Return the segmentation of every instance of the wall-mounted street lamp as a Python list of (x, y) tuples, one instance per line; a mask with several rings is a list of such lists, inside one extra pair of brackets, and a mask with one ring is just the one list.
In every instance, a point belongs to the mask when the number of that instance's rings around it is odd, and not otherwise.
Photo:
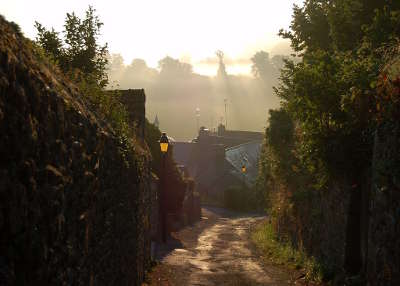
[(247, 187), (246, 186), (245, 184), (245, 180), (246, 166), (245, 165), (242, 165), (241, 172), (242, 170), (243, 180), (243, 188)]
[(166, 178), (166, 155), (168, 151), (169, 141), (167, 136), (166, 133), (162, 133), (162, 135), (159, 140), (160, 148), (162, 155), (162, 165), (160, 174), (161, 180), (159, 203), (159, 213), (161, 225), (161, 228), (162, 242), (166, 243), (167, 229), (166, 222), (167, 217), (166, 204), (166, 188), (165, 184)]
[(169, 141), (167, 135), (166, 137), (166, 133), (162, 133), (162, 135), (159, 142), (160, 142), (160, 147), (162, 154), (163, 154), (167, 153), (168, 149)]

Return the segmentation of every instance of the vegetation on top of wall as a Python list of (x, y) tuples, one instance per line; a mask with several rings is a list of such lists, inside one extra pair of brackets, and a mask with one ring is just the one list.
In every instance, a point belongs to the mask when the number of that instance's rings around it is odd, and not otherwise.
[(149, 148), (152, 155), (152, 170), (159, 176), (160, 172), (161, 162), (161, 153), (159, 141), (161, 136), (161, 132), (158, 127), (151, 123), (146, 118), (145, 125), (145, 140)]
[(63, 31), (64, 39), (54, 29), (48, 30), (39, 23), (35, 21), (35, 27), (37, 30), (36, 42), (42, 47), (48, 57), (55, 61), (60, 68), (64, 73), (73, 75), (77, 70), (81, 71), (83, 75), (87, 80), (96, 82), (99, 86), (104, 87), (108, 84), (108, 79), (106, 67), (108, 62), (107, 54), (108, 54), (107, 44), (102, 46), (98, 42), (98, 37), (100, 34), (100, 30), (103, 24), (95, 13), (97, 11), (90, 5), (85, 13), (85, 18), (81, 19), (74, 12), (66, 14), (64, 26), (65, 30)]
[(107, 68), (108, 60), (107, 56), (108, 52), (106, 44), (102, 46), (98, 42), (98, 37), (103, 24), (95, 13), (97, 11), (90, 5), (83, 19), (79, 18), (75, 13), (67, 13), (63, 33), (64, 37), (60, 38), (60, 33), (55, 31), (54, 29), (48, 30), (39, 23), (35, 22), (35, 27), (37, 31), (35, 54), (40, 57), (42, 61), (48, 62), (49, 66), (56, 65), (61, 72), (77, 85), (91, 111), (96, 113), (98, 119), (103, 121), (111, 127), (125, 144), (132, 148), (138, 145), (136, 141), (134, 144), (135, 132), (134, 127), (129, 122), (127, 112), (120, 100), (118, 91), (106, 92), (105, 87), (108, 83)]

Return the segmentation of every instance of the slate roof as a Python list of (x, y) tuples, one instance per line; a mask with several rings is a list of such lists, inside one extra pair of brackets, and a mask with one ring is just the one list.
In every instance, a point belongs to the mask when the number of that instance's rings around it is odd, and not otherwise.
[(246, 143), (227, 149), (225, 153), (225, 157), (228, 162), (233, 166), (235, 171), (233, 175), (242, 177), (243, 175), (241, 169), (244, 164), (246, 167), (246, 171), (245, 175), (247, 183), (254, 183), (257, 177), (258, 169), (258, 161), (261, 149), (262, 140), (257, 140)]
[[(237, 136), (228, 137), (218, 136), (205, 131), (197, 139), (195, 143), (181, 142), (175, 142), (174, 147), (174, 158), (177, 163), (187, 166), (191, 176), (193, 177), (200, 188), (210, 192), (220, 192), (231, 185), (237, 185), (244, 181), (249, 186), (256, 182), (258, 171), (258, 160), (261, 150), (262, 138), (261, 133), (241, 131), (236, 132), (232, 131), (227, 134)], [(247, 168), (244, 177), (241, 169), (244, 164)]]

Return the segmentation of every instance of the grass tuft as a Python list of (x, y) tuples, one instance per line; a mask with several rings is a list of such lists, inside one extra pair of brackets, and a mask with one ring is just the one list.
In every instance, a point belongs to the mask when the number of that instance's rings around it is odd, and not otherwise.
[(257, 226), (250, 236), (252, 240), (261, 251), (266, 258), (276, 264), (283, 265), (293, 269), (303, 269), (304, 271), (306, 281), (310, 282), (311, 281), (319, 283), (323, 281), (323, 273), (321, 265), (313, 257), (309, 257), (302, 251), (294, 248), (287, 242), (279, 240), (271, 224), (266, 222)]

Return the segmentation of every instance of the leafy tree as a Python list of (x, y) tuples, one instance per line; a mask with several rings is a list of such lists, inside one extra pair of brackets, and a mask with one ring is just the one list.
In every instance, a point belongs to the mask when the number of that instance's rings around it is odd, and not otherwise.
[(225, 65), (224, 60), (224, 55), (223, 51), (219, 50), (215, 53), (218, 58), (219, 64), (218, 72), (217, 73), (217, 77), (222, 79), (226, 79), (227, 78), (227, 74)]
[[(310, 216), (308, 210), (304, 205), (312, 207), (315, 211), (319, 209), (319, 205), (312, 205), (316, 195), (329, 196), (320, 191), (327, 192), (334, 181), (345, 181), (351, 190), (349, 212), (347, 218), (345, 268), (350, 274), (356, 274), (361, 270), (362, 260), (360, 243), (362, 235), (360, 229), (362, 197), (365, 199), (365, 187), (366, 175), (372, 167), (373, 139), (377, 125), (381, 120), (392, 120), (384, 116), (387, 110), (398, 110), (390, 100), (383, 100), (378, 95), (383, 86), (395, 86), (394, 79), (383, 80), (381, 74), (386, 47), (397, 45), (400, 34), (400, 1), (353, 0), (306, 0), (303, 7), (295, 6), (290, 31), (279, 31), (282, 37), (290, 40), (292, 48), (301, 56), (301, 61), (286, 60), (276, 92), (282, 100), (282, 110), (271, 112), (261, 164), (261, 180), (267, 189), (277, 185), (278, 192), (270, 193), (275, 201), (272, 205), (273, 214), (290, 233), (294, 217), (307, 226), (315, 226), (321, 224), (322, 218)], [(282, 210), (273, 206), (286, 204)], [(298, 201), (300, 197), (310, 199)], [(385, 83), (393, 80), (393, 85)], [(385, 112), (381, 112), (384, 105)]]
[(270, 117), (269, 118), (269, 126), (266, 131), (266, 136), (268, 140), (268, 144), (278, 152), (286, 150), (290, 150), (293, 146), (294, 125), (292, 119), (289, 115), (283, 108), (279, 110), (270, 110), (269, 113)]
[[(288, 62), (281, 75), (281, 84), (275, 91), (284, 101), (285, 106), (293, 118), (301, 124), (305, 134), (303, 141), (304, 150), (312, 150), (309, 156), (316, 158), (324, 163), (326, 168), (331, 170), (328, 174), (335, 174), (334, 170), (342, 170), (347, 176), (353, 172), (362, 172), (363, 168), (354, 168), (354, 166), (367, 166), (370, 158), (372, 140), (369, 133), (372, 129), (372, 115), (369, 111), (374, 110), (373, 98), (366, 95), (374, 93), (372, 86), (379, 73), (381, 63), (378, 49), (397, 34), (398, 12), (392, 6), (378, 5), (373, 1), (306, 1), (303, 8), (295, 7), (292, 24), (290, 32), (281, 32), (282, 36), (291, 40), (295, 50), (303, 53), (303, 58), (301, 63)], [(382, 38), (377, 38), (383, 30), (390, 33)], [(353, 30), (361, 31), (360, 35), (353, 33)], [(381, 20), (382, 13), (386, 14), (385, 20)], [(373, 13), (369, 10), (382, 7)], [(322, 35), (329, 35), (330, 41)]]
[(264, 51), (259, 51), (251, 58), (252, 64), (252, 71), (253, 75), (257, 78), (266, 79), (266, 78), (274, 76), (276, 74), (276, 70), (271, 61), (268, 53)]
[(280, 70), (284, 67), (284, 63), (287, 58), (288, 60), (288, 57), (283, 55), (275, 55), (271, 58), (271, 62), (279, 76)]
[(90, 5), (84, 19), (80, 19), (75, 13), (67, 13), (64, 26), (64, 44), (59, 36), (59, 32), (55, 32), (53, 28), (49, 31), (44, 28), (40, 23), (36, 22), (35, 26), (38, 32), (36, 41), (50, 57), (57, 61), (61, 69), (66, 73), (74, 74), (77, 69), (82, 73), (86, 80), (92, 80), (96, 82), (102, 87), (106, 86), (108, 82), (106, 70), (108, 61), (107, 54), (107, 44), (102, 46), (98, 42), (98, 37), (100, 34), (100, 30), (103, 24), (95, 13), (95, 9)]
[(131, 62), (130, 66), (132, 69), (133, 70), (140, 72), (145, 70), (149, 68), (148, 67), (146, 63), (143, 59), (135, 59)]
[(67, 14), (64, 27), (63, 36), (63, 40), (54, 29), (46, 30), (40, 23), (36, 22), (35, 26), (38, 32), (36, 42), (46, 55), (56, 63), (61, 70), (79, 87), (81, 92), (85, 95), (87, 106), (101, 119), (109, 123), (119, 137), (128, 147), (132, 147), (132, 139), (135, 135), (134, 128), (129, 124), (128, 115), (124, 107), (120, 101), (118, 92), (109, 92), (104, 89), (108, 82), (107, 71), (108, 58), (107, 53), (107, 44), (102, 46), (98, 42), (98, 37), (103, 24), (95, 13), (95, 9), (89, 6), (84, 19), (80, 19), (75, 13)]
[(300, 7), (294, 4), (292, 22), (290, 27), (291, 31), (280, 30), (279, 34), (284, 38), (290, 39), (292, 48), (297, 52), (300, 52), (305, 50), (312, 51), (320, 49), (329, 50), (331, 43), (331, 37), (329, 31), (329, 24), (327, 16), (328, 0), (306, 0), (303, 7)]
[(366, 37), (371, 39), (372, 34), (376, 37), (381, 37), (373, 39), (370, 43), (383, 43), (395, 34), (399, 35), (398, 24), (398, 12), (400, 5), (399, 1), (383, 0), (337, 0), (333, 1), (325, 0), (306, 0), (302, 8), (294, 4), (293, 15), (293, 19), (289, 31), (280, 30), (279, 34), (283, 37), (290, 40), (292, 48), (297, 52), (312, 52), (317, 50), (334, 51), (356, 51), (361, 43)]
[(158, 65), (160, 69), (160, 76), (165, 77), (187, 77), (192, 75), (193, 74), (193, 70), (191, 65), (190, 64), (181, 62), (177, 59), (167, 56), (159, 61)]
[(273, 93), (273, 86), (278, 83), (279, 74), (284, 65), (284, 63), (287, 57), (280, 55), (276, 55), (271, 58), (268, 52), (262, 51), (257, 51), (251, 59), (252, 63), (251, 70), (253, 75), (256, 80), (255, 83), (261, 87), (265, 95), (273, 96), (268, 99), (272, 102), (276, 102), (277, 106), (279, 103), (278, 99)]
[(59, 33), (52, 28), (50, 31), (45, 28), (39, 23), (35, 21), (35, 27), (38, 33), (36, 37), (36, 41), (43, 49), (48, 57), (55, 61), (56, 63), (62, 67), (65, 67), (65, 52), (61, 38), (59, 37)]

